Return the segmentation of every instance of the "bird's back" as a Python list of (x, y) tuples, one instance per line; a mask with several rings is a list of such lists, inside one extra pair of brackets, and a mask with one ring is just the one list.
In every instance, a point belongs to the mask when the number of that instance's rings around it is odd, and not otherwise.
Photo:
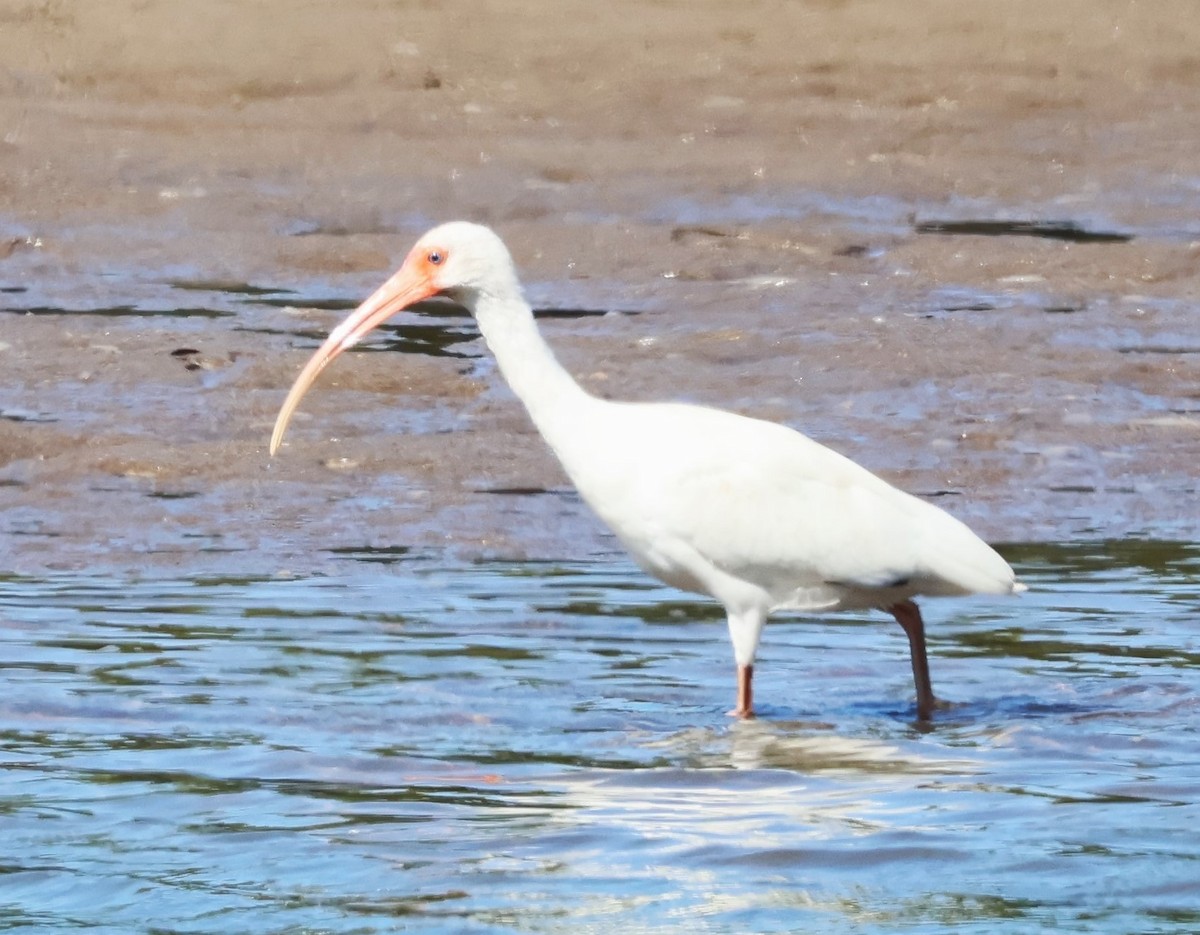
[(683, 404), (597, 403), (584, 449), (558, 452), (582, 495), (648, 570), (673, 583), (712, 594), (715, 582), (731, 578), (760, 590), (772, 606), (815, 607), (877, 606), (917, 594), (1010, 593), (1015, 589), (1013, 571), (1002, 558), (959, 521), (933, 505), (898, 490), (845, 457), (787, 427), (718, 410)]

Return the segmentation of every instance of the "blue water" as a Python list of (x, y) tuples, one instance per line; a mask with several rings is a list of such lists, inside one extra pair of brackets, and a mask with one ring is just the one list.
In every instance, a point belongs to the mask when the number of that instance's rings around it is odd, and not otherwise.
[(1127, 542), (1007, 549), (1032, 591), (1018, 599), (927, 602), (934, 688), (954, 705), (927, 730), (914, 721), (904, 635), (880, 614), (776, 620), (767, 628), (757, 674), (760, 720), (731, 722), (732, 666), (723, 623), (712, 607), (651, 583), (627, 564), (437, 566), (368, 561), (357, 575), (290, 580), (191, 579), (129, 580), (82, 576), (0, 579), (0, 929), (129, 933), (623, 932), (1194, 932), (1200, 928), (1200, 693), (1200, 547)]

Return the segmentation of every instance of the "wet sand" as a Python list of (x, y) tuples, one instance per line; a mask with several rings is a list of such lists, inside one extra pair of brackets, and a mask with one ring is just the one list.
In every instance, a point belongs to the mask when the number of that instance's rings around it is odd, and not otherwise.
[[(1199, 282), (1200, 24), (1190, 3), (922, 4), (919, 11), (883, 2), (432, 5), (266, 3), (220, 6), (132, 1), (91, 9), (58, 2), (15, 2), (0, 19), (0, 570), (22, 573), (77, 569), (250, 575), (327, 570), (358, 560), (583, 559), (615, 551), (616, 544), (580, 504), (463, 319), (431, 309), (337, 363), (308, 396), (279, 457), (266, 456), (270, 424), (288, 386), (319, 337), (387, 275), (426, 226), (458, 216), (493, 224), (509, 242), (536, 307), (611, 313), (549, 317), (544, 328), (566, 364), (593, 391), (619, 399), (686, 398), (790, 423), (952, 511), (994, 542), (1123, 537), (1200, 538), (1195, 479), (1200, 445), (1200, 334), (1193, 320)], [(1072, 223), (1093, 239), (1043, 225), (1002, 236), (920, 231), (923, 222), (993, 220)]]

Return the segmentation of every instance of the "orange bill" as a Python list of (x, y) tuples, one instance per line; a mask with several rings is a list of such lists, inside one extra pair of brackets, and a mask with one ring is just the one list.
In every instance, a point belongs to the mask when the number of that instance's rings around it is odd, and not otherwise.
[(342, 352), (351, 347), (397, 312), (416, 302), (430, 297), (438, 292), (427, 271), (418, 263), (412, 263), (410, 258), (397, 272), (331, 332), (326, 340), (307, 362), (293, 384), (277, 416), (269, 448), (270, 455), (274, 455), (279, 447), (288, 424), (301, 399), (322, 371)]

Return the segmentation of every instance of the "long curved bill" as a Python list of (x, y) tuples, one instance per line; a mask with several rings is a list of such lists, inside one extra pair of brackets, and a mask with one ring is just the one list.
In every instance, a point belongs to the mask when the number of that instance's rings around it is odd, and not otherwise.
[(426, 276), (413, 272), (407, 262), (403, 267), (369, 297), (329, 334), (326, 340), (307, 362), (293, 384), (277, 416), (269, 448), (270, 455), (274, 455), (279, 447), (288, 424), (301, 399), (325, 367), (344, 351), (358, 343), (362, 338), (397, 312), (416, 302), (430, 297), (438, 291)]

